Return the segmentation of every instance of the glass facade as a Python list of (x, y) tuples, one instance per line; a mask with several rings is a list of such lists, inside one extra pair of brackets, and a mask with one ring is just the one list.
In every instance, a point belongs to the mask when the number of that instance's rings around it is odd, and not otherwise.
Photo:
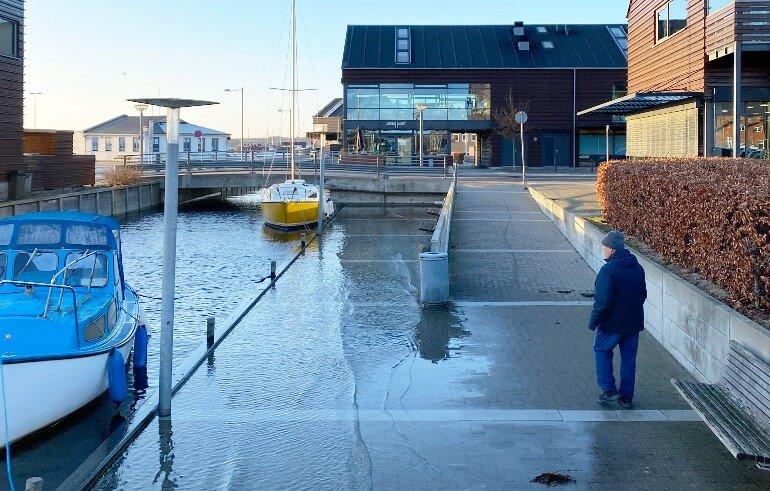
[(430, 85), (400, 84), (380, 84), (376, 85), (352, 85), (347, 87), (347, 120), (360, 121), (413, 121), (419, 119), (419, 112), (414, 108), (421, 104), (425, 105), (424, 120), (429, 121), (489, 121), (491, 117), (491, 89), (489, 84), (452, 84)]
[[(750, 158), (765, 159), (770, 159), (770, 101), (755, 101), (744, 103), (744, 118), (741, 128), (741, 150), (740, 155)], [(732, 103), (726, 102), (719, 102), (714, 105), (714, 153), (718, 156), (731, 156), (734, 147), (733, 136), (733, 116)]]
[[(419, 132), (415, 131), (383, 130), (350, 129), (346, 133), (346, 146), (351, 152), (367, 154), (409, 158), (419, 153)], [(423, 154), (429, 156), (449, 155), (450, 150), (450, 131), (438, 130), (426, 130), (423, 135)]]

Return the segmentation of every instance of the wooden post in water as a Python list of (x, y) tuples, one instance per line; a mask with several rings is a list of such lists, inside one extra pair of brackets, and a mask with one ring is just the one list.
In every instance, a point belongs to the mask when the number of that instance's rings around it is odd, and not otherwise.
[(215, 337), (215, 318), (210, 316), (207, 320), (207, 345), (210, 349), (213, 346)]

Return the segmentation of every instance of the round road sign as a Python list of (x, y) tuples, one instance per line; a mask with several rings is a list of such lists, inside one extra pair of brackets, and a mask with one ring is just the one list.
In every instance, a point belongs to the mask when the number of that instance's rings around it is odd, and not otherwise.
[(528, 117), (527, 113), (523, 111), (520, 111), (516, 113), (515, 118), (516, 122), (520, 124), (524, 124), (528, 121)]

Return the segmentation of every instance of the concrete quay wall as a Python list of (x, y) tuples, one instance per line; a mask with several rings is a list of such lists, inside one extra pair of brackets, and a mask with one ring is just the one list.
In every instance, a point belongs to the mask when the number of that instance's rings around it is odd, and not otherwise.
[[(721, 302), (664, 267), (654, 262), (639, 252), (632, 249), (646, 272), (648, 299), (645, 305), (645, 325), (650, 332), (699, 382), (716, 383), (722, 378), (731, 340), (741, 343), (766, 361), (770, 361), (770, 332), (762, 326)], [(529, 187), (530, 193), (543, 211), (557, 226), (586, 262), (597, 272), (604, 263), (600, 244), (605, 233), (587, 220), (569, 211), (536, 189)]]

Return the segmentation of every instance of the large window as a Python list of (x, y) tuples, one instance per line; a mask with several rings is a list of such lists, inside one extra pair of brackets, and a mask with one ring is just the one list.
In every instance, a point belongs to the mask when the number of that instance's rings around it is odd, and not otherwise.
[(687, 0), (673, 0), (657, 12), (657, 40), (661, 41), (683, 30), (687, 27), (687, 19), (688, 15), (687, 8)]
[(125, 152), (126, 150), (126, 141), (125, 137), (121, 137), (123, 136), (119, 137), (118, 138), (118, 151), (121, 152)]
[(184, 138), (183, 139), (183, 151), (186, 152), (191, 152), (191, 138), (187, 137), (186, 137)]
[(107, 152), (111, 152), (113, 149), (112, 140), (113, 139), (109, 137), (105, 137), (105, 151)]
[(140, 150), (140, 138), (138, 137), (133, 137), (132, 142), (132, 151), (135, 152), (139, 152)]
[(730, 4), (734, 3), (735, 0), (708, 0), (708, 13), (710, 14), (719, 10)]
[(80, 253), (70, 253), (66, 259), (66, 264), (68, 268), (66, 272), (66, 285), (74, 287), (89, 287), (102, 288), (108, 285), (108, 261), (107, 257), (101, 254), (87, 256)]
[(215, 152), (219, 151), (219, 138), (212, 138), (211, 143), (211, 150)]
[(489, 84), (452, 84), (430, 85), (394, 84), (380, 84), (382, 85), (349, 86), (347, 90), (347, 119), (363, 121), (409, 121), (419, 119), (419, 113), (416, 109), (416, 105), (425, 105), (426, 109), (423, 115), (425, 120), (439, 121), (444, 120), (491, 120), (491, 89)]
[(91, 149), (94, 153), (95, 152), (99, 151), (99, 138), (97, 137), (92, 137), (91, 140)]
[(18, 23), (1, 18), (0, 19), (0, 55), (12, 57), (18, 57)]
[[(740, 146), (739, 155), (746, 158), (765, 159), (770, 159), (770, 102), (762, 101), (752, 101), (744, 104), (742, 123), (740, 133)], [(714, 153), (718, 156), (731, 157), (734, 146), (733, 128), (734, 128), (732, 104), (727, 102), (717, 102), (714, 107)]]
[(31, 253), (18, 253), (14, 259), (14, 266), (13, 277), (15, 281), (38, 283), (50, 283), (51, 279), (58, 269), (58, 256), (52, 252), (35, 252)]
[(153, 137), (152, 151), (155, 153), (159, 153), (160, 151), (160, 141), (159, 137)]

